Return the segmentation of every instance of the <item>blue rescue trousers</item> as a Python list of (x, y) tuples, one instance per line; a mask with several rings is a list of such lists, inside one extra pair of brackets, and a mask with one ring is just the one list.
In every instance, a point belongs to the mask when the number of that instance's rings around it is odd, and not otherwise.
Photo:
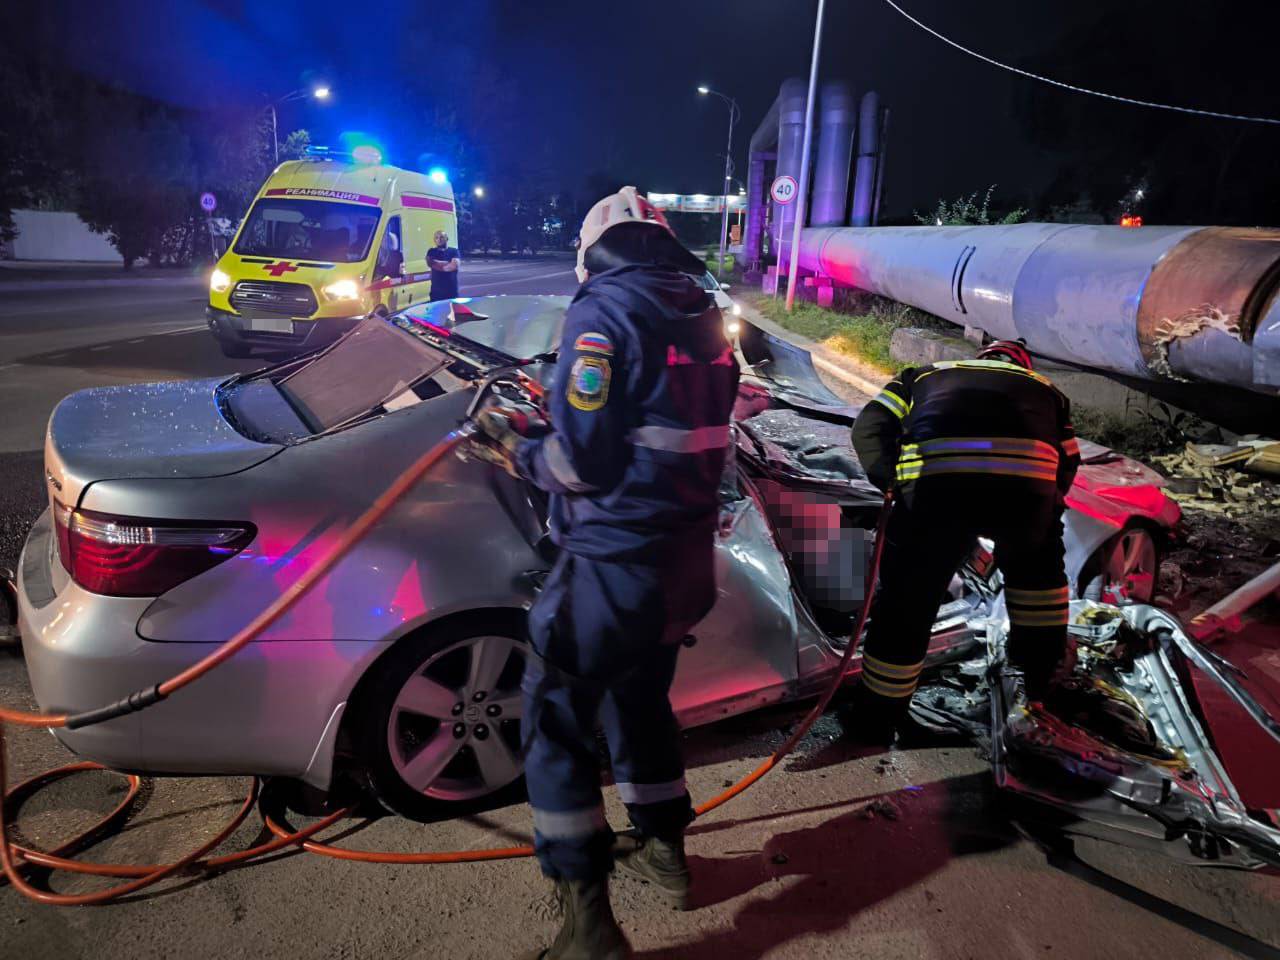
[(708, 536), (705, 547), (679, 552), (676, 562), (651, 565), (598, 561), (562, 551), (530, 615), (531, 655), (523, 681), (523, 733), (527, 787), (534, 814), (536, 855), (548, 877), (591, 881), (611, 871), (613, 836), (603, 810), (596, 730), (603, 729), (616, 784), (633, 824), (642, 834), (675, 841), (693, 819), (676, 721), (669, 699), (681, 638), (710, 610), (715, 597), (712, 542)]

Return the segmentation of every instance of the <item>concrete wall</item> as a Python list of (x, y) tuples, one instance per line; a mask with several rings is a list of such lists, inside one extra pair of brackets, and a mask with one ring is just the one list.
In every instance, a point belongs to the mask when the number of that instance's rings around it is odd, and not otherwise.
[(77, 214), (71, 212), (15, 210), (13, 216), (18, 233), (12, 243), (7, 246), (6, 256), (16, 260), (59, 261), (79, 261), (121, 263), (123, 259), (104, 235), (93, 233)]

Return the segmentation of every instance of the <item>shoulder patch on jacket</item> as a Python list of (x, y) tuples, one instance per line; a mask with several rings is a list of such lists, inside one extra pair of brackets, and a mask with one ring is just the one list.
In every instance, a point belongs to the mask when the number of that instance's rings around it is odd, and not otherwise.
[(585, 352), (596, 353), (606, 356), (611, 356), (614, 352), (613, 344), (605, 334), (597, 332), (586, 332), (576, 338), (573, 349), (577, 352)]
[(584, 356), (577, 359), (571, 369), (567, 393), (567, 399), (574, 408), (586, 412), (593, 412), (602, 409), (607, 401), (611, 377), (611, 369), (609, 361), (603, 357), (594, 357)]

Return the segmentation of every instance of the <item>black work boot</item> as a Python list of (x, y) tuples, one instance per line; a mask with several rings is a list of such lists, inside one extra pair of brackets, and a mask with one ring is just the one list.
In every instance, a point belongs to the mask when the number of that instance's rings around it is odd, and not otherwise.
[[(684, 849), (683, 838), (673, 843), (654, 837), (630, 836), (630, 848), (623, 847), (615, 861), (619, 868), (630, 875), (650, 883), (658, 890), (675, 910), (689, 910), (690, 875)], [(619, 837), (619, 845), (629, 838)]]
[(836, 714), (842, 729), (844, 743), (854, 749), (859, 757), (887, 751), (897, 741), (899, 729), (905, 719), (905, 710), (909, 703), (885, 705), (882, 698), (870, 693), (860, 683), (837, 709)]
[(607, 876), (596, 880), (582, 881), (560, 879), (556, 881), (556, 894), (563, 913), (563, 924), (551, 947), (534, 955), (530, 960), (626, 960), (633, 956), (630, 945), (615, 919), (609, 899)]

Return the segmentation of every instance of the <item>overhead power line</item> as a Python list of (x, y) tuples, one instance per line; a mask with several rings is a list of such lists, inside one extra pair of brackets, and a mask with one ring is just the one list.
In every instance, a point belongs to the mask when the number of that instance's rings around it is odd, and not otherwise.
[(1280, 125), (1280, 119), (1206, 110), (1139, 99), (1104, 92), (1068, 83), (1028, 71), (1000, 61), (967, 47), (948, 37), (914, 17), (893, 0), (883, 0), (887, 5), (916, 26), (952, 47), (967, 55), (1003, 70), (1065, 90), (1126, 104), (1212, 118), (1263, 124)]

